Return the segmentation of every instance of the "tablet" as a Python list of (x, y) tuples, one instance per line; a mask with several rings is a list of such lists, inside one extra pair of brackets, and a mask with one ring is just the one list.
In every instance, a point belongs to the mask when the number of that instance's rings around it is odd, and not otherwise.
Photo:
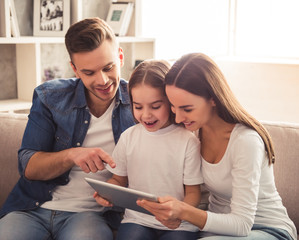
[(126, 208), (140, 212), (148, 214), (152, 214), (151, 213), (136, 204), (136, 200), (144, 199), (157, 202), (158, 201), (156, 196), (151, 194), (136, 190), (116, 185), (102, 181), (97, 180), (89, 178), (85, 178), (85, 179), (89, 184), (92, 188), (93, 187), (98, 194), (109, 201), (115, 206)]

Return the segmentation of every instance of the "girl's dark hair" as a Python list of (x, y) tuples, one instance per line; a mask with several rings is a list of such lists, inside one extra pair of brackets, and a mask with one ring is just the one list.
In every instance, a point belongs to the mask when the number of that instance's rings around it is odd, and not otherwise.
[[(151, 87), (160, 89), (164, 96), (167, 96), (165, 90), (165, 77), (170, 68), (170, 63), (164, 60), (146, 60), (142, 62), (135, 68), (135, 69), (131, 75), (128, 85), (130, 100), (131, 102), (131, 106), (133, 106), (132, 101), (133, 103), (132, 96), (132, 89), (138, 85), (143, 84), (151, 86)], [(170, 119), (173, 124), (174, 122), (174, 115), (170, 109)]]

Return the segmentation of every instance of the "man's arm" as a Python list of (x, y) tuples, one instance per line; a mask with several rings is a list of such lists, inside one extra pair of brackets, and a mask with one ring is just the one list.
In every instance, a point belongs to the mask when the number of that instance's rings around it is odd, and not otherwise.
[(99, 148), (71, 148), (57, 152), (37, 152), (33, 154), (28, 163), (25, 170), (25, 177), (30, 180), (49, 180), (57, 177), (61, 175), (67, 171), (71, 168), (76, 165), (80, 167), (83, 171), (87, 173), (91, 172), (95, 173), (96, 172), (104, 169), (105, 167), (103, 163), (104, 162), (108, 164), (113, 168), (116, 166), (111, 156), (101, 149)]

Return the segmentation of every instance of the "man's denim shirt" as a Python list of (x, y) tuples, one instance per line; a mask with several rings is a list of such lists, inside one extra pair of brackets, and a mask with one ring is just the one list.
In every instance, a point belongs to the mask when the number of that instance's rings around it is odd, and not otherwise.
[[(61, 79), (46, 82), (36, 88), (33, 97), (33, 102), (28, 121), (24, 134), (21, 147), (18, 154), (19, 155), (18, 164), (21, 177), (9, 196), (0, 212), (0, 217), (12, 211), (33, 209), (39, 206), (44, 202), (52, 199), (51, 191), (58, 185), (64, 185), (68, 183), (69, 179), (69, 171), (52, 180), (46, 181), (31, 181), (25, 178), (24, 173), (26, 167), (31, 156), (38, 151), (49, 152), (55, 152), (74, 147), (80, 147), (82, 144), (88, 129), (91, 116), (87, 107), (85, 93), (85, 87), (80, 79)], [(129, 127), (135, 124), (131, 111), (126, 81), (121, 79), (119, 88), (116, 94), (116, 103), (112, 117), (112, 126), (115, 143), (117, 143), (121, 133)]]

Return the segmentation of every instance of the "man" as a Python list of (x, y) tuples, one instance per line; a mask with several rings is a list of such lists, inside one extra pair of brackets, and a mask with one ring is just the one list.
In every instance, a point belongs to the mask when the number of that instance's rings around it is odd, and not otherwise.
[(111, 209), (104, 208), (97, 204), (93, 197), (94, 191), (83, 178), (87, 176), (105, 181), (110, 177), (110, 173), (104, 168), (103, 160), (113, 168), (115, 164), (110, 156), (122, 132), (134, 124), (125, 81), (120, 78), (120, 69), (123, 65), (124, 57), (122, 49), (118, 46), (114, 33), (106, 23), (98, 18), (92, 18), (83, 20), (71, 26), (65, 37), (65, 43), (71, 59), (71, 65), (76, 75), (77, 79), (65, 79), (46, 82), (35, 89), (33, 97), (33, 101), (19, 154), (19, 170), (21, 177), (9, 196), (0, 212), (0, 229), (1, 239), (65, 239), (106, 239), (112, 239), (112, 229), (118, 226), (120, 219), (120, 213)]

